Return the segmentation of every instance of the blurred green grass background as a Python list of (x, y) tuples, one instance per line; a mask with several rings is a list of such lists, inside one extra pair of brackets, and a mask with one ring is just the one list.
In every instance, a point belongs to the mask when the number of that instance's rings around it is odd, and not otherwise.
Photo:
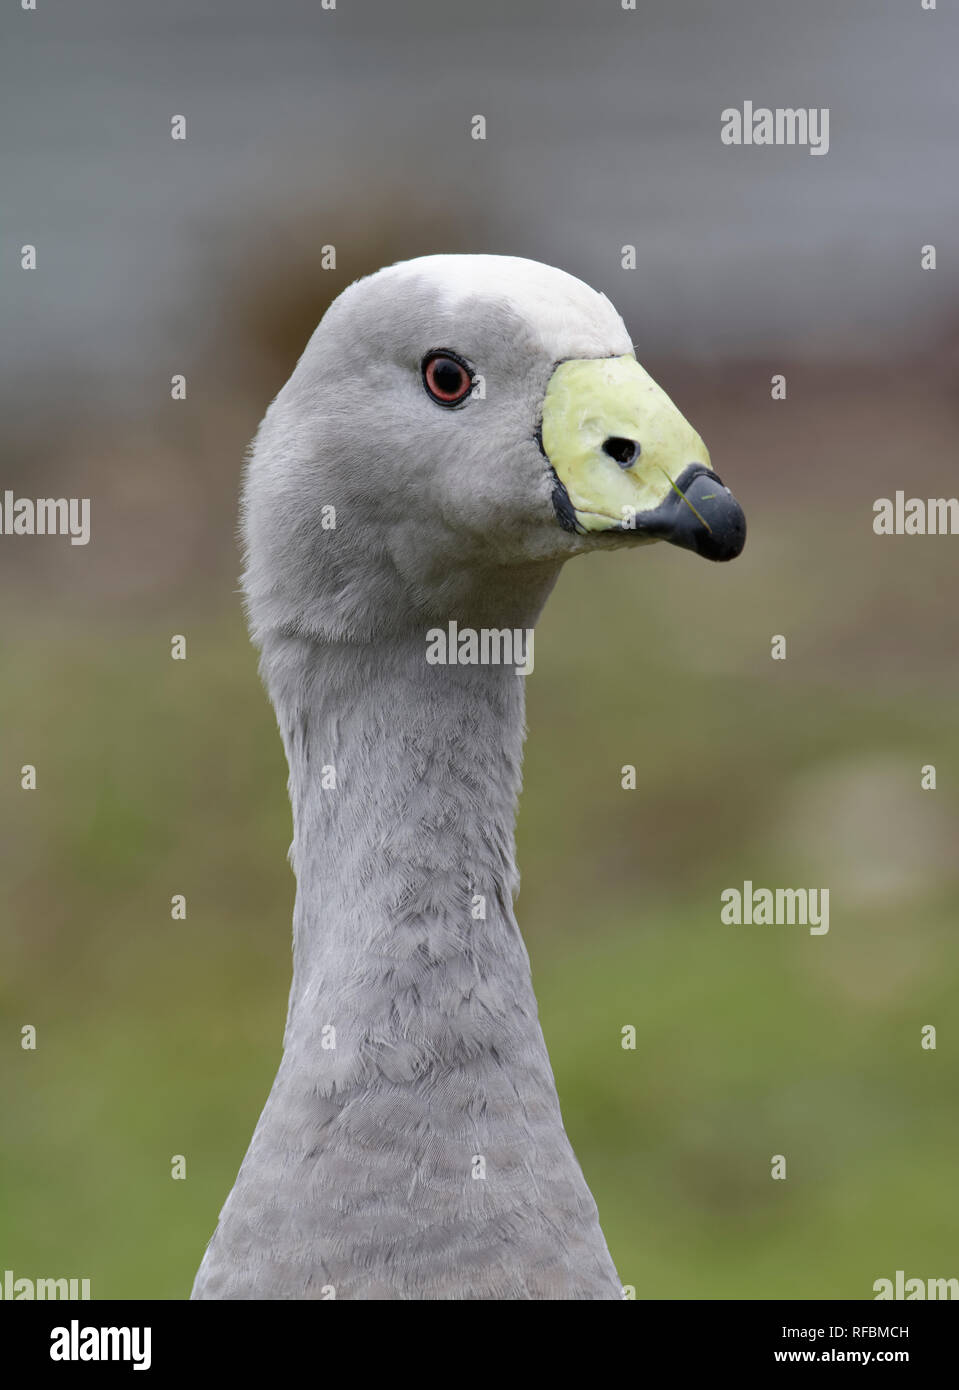
[[(920, 791), (920, 765), (956, 766), (959, 742), (952, 702), (930, 687), (917, 699), (906, 681), (835, 680), (799, 655), (771, 663), (761, 586), (763, 542), (741, 568), (717, 571), (666, 548), (579, 560), (565, 573), (538, 634), (519, 851), (524, 884), (518, 901), (568, 1129), (595, 1194), (620, 1275), (643, 1297), (870, 1297), (873, 1280), (902, 1268), (922, 1276), (951, 1274), (956, 1252), (957, 1057), (952, 1032), (959, 965), (955, 936), (954, 790)], [(288, 982), (292, 879), (284, 859), (290, 836), (283, 755), (236, 602), (189, 625), (187, 662), (169, 660), (170, 622), (13, 623), (5, 629), (2, 721), (8, 753), (2, 799), (7, 958), (3, 988), (0, 1264), (19, 1273), (91, 1276), (95, 1297), (185, 1297), (278, 1064)], [(801, 928), (721, 925), (719, 892), (750, 877), (758, 884), (831, 887), (831, 932), (816, 939)], [(20, 792), (10, 758), (38, 765), (38, 791)], [(939, 1024), (939, 1049), (920, 1050), (920, 1025)], [(39, 1029), (35, 1053), (17, 1046), (24, 1022)], [(171, 894), (187, 895), (187, 921), (170, 920)], [(770, 1180), (771, 1155), (787, 1156), (788, 1181)], [(639, 766), (637, 791), (620, 788), (621, 765)], [(172, 1155), (186, 1156), (187, 1181), (170, 1179)], [(623, 1025), (637, 1027), (636, 1051), (620, 1048)], [(785, 572), (799, 556), (787, 543), (777, 556)]]
[[(955, 341), (907, 363), (666, 363), (639, 356), (707, 440), (715, 465), (745, 505), (751, 533), (743, 558), (724, 568), (664, 546), (576, 560), (566, 569), (538, 630), (518, 839), (522, 884), (518, 905), (568, 1130), (594, 1193), (620, 1276), (644, 1298), (870, 1298), (876, 1278), (956, 1276), (959, 1063), (956, 1050), (959, 724), (956, 714), (955, 538), (875, 538), (871, 502), (902, 487), (924, 496), (954, 493)], [(318, 240), (277, 258), (273, 236), (225, 267), (221, 307), (191, 367), (188, 401), (172, 404), (163, 390), (113, 418), (67, 405), (50, 382), (50, 408), (24, 425), (6, 414), (7, 484), (19, 494), (93, 496), (92, 545), (14, 538), (0, 550), (0, 658), (2, 947), (0, 978), (0, 1268), (31, 1277), (91, 1277), (94, 1298), (185, 1298), (278, 1066), (290, 973), (290, 824), (282, 749), (243, 626), (233, 531), (242, 451), (332, 294), (375, 265), (431, 249), (537, 250), (475, 243), (457, 224), (394, 205), (386, 245), (366, 211), (335, 239), (356, 249), (333, 278), (318, 269)], [(830, 888), (831, 931), (721, 924), (720, 893), (743, 884)], [(770, 401), (770, 371), (786, 373), (788, 400)], [(20, 790), (22, 764), (37, 765), (38, 790)], [(187, 636), (187, 661), (170, 661), (172, 634)], [(920, 790), (920, 768), (937, 765), (938, 790)], [(787, 661), (770, 660), (770, 638), (787, 636)], [(937, 1025), (938, 1050), (921, 1050), (920, 1029)], [(772, 1155), (786, 1155), (787, 1181), (771, 1181)], [(170, 919), (171, 895), (187, 897), (187, 920)], [(38, 1028), (36, 1052), (19, 1047), (24, 1024)], [(637, 765), (637, 790), (620, 787), (622, 765)], [(175, 1154), (186, 1156), (186, 1181), (170, 1178)], [(628, 1024), (638, 1030), (635, 1052), (619, 1046)]]

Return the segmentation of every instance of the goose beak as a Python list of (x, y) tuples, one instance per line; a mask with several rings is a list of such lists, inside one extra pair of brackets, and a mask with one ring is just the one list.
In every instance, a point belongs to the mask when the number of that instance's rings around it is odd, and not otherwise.
[(664, 540), (715, 561), (733, 560), (745, 545), (746, 524), (742, 508), (710, 466), (709, 456), (701, 438), (632, 355), (611, 358), (570, 360), (559, 364), (551, 377), (543, 403), (542, 446), (555, 476), (554, 502), (561, 525), (579, 533), (631, 533), (641, 541)]

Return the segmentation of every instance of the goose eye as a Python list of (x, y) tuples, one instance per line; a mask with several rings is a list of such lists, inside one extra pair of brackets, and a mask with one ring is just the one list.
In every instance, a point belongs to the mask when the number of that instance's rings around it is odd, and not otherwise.
[(424, 360), (422, 366), (424, 384), (429, 395), (437, 402), (446, 406), (458, 404), (466, 398), (472, 388), (473, 380), (471, 370), (461, 358), (449, 352), (430, 353)]

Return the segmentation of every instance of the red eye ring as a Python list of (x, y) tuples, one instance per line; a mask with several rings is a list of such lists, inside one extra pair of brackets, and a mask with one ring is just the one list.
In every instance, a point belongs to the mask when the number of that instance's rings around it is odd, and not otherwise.
[(425, 388), (432, 399), (442, 406), (456, 406), (466, 399), (473, 387), (473, 373), (468, 363), (457, 354), (449, 350), (437, 350), (427, 354), (422, 363), (422, 375)]

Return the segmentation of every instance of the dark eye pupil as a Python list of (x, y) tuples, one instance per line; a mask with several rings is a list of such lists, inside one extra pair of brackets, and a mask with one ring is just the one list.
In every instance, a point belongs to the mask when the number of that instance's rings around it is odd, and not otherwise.
[(463, 369), (456, 363), (449, 359), (438, 359), (435, 363), (433, 369), (433, 383), (438, 391), (444, 394), (455, 394), (461, 390), (463, 385)]

